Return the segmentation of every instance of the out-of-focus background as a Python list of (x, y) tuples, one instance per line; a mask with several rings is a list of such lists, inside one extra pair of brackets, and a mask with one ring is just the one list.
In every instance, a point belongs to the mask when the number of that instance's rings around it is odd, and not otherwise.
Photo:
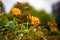
[(60, 1), (60, 0), (2, 0), (2, 1), (4, 5), (6, 13), (7, 12), (11, 11), (10, 10), (14, 5), (17, 1), (20, 2), (28, 2), (32, 7), (33, 5), (33, 8), (37, 9), (35, 10), (40, 10), (44, 9), (46, 12), (51, 13), (52, 11), (51, 12), (52, 7), (51, 9), (53, 3), (55, 3), (59, 1)]

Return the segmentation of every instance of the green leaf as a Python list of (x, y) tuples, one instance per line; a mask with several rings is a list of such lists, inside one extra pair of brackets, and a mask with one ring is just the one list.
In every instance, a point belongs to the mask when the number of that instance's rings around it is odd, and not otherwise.
[(16, 26), (13, 21), (11, 21), (6, 25), (4, 26), (11, 28), (15, 28)]
[(2, 16), (0, 23), (2, 25), (6, 25), (9, 21), (6, 15), (5, 14), (3, 15)]
[(24, 26), (22, 23), (21, 30), (25, 30), (25, 24)]

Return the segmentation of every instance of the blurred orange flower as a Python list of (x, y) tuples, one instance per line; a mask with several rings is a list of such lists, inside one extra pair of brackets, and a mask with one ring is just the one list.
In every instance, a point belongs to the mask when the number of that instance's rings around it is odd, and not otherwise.
[(54, 25), (53, 22), (48, 22), (49, 27), (50, 26), (53, 26)]
[(32, 17), (30, 13), (27, 15), (27, 17), (30, 21), (31, 20), (31, 16)]
[(39, 19), (37, 17), (33, 17), (32, 15), (31, 22), (34, 26), (38, 26), (40, 23)]
[(20, 16), (21, 15), (21, 11), (17, 8), (13, 8), (12, 10), (11, 8), (11, 12), (13, 15)]
[(35, 17), (36, 16), (31, 16), (30, 12), (27, 17), (34, 26), (38, 26), (40, 23), (40, 22), (39, 18)]

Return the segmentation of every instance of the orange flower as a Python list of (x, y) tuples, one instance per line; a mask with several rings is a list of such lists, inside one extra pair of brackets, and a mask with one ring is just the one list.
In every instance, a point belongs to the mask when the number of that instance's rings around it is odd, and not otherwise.
[(31, 15), (30, 12), (27, 16), (28, 19), (31, 20)]
[(53, 22), (48, 22), (49, 27), (50, 26), (53, 26), (54, 25)]
[(21, 11), (17, 8), (13, 8), (11, 11), (12, 14), (18, 16), (22, 15), (21, 14)]
[(34, 26), (36, 26), (40, 24), (40, 22), (38, 18), (33, 16), (31, 16), (30, 12), (27, 17)]
[(34, 26), (38, 26), (40, 23), (39, 19), (37, 17), (33, 17), (32, 15), (31, 22)]

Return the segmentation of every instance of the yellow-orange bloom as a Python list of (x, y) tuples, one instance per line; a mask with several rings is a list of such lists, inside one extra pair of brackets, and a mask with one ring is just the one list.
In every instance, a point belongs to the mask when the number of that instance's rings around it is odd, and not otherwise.
[(27, 16), (27, 17), (34, 26), (38, 26), (40, 23), (40, 22), (39, 18), (35, 17), (36, 16), (31, 16), (30, 12)]
[(12, 10), (11, 8), (11, 12), (13, 15), (20, 16), (21, 15), (21, 11), (17, 8), (13, 8)]
[(31, 21), (31, 22), (34, 26), (38, 26), (40, 23), (39, 19), (36, 17), (32, 16)]
[(53, 22), (48, 22), (49, 27), (50, 26), (53, 26), (54, 25)]

